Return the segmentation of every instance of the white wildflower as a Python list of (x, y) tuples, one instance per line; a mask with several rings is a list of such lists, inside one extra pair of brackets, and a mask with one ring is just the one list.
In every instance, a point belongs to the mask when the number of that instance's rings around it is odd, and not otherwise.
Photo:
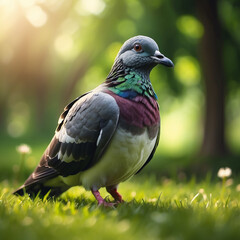
[(199, 188), (199, 193), (201, 194), (205, 194), (203, 193), (205, 192), (203, 188), (201, 188), (200, 190)]
[(220, 168), (218, 172), (218, 177), (221, 178), (226, 178), (231, 176), (232, 172), (233, 171), (229, 168), (228, 167), (224, 168)]
[(20, 145), (15, 149), (21, 154), (27, 154), (31, 153), (31, 149), (30, 146), (29, 146), (26, 144), (22, 144)]

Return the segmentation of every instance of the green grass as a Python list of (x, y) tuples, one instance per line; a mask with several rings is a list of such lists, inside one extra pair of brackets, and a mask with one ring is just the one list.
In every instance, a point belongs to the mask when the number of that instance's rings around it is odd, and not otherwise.
[[(96, 202), (91, 193), (86, 191), (80, 187), (74, 187), (55, 200), (42, 200), (37, 198), (33, 201), (26, 196), (22, 197), (16, 197), (11, 194), (13, 187), (11, 183), (4, 181), (0, 184), (0, 235), (2, 240), (9, 239), (60, 239), (102, 239), (106, 240), (111, 239), (128, 239), (133, 240), (150, 239), (181, 239), (186, 240), (199, 239), (240, 239), (240, 194), (235, 187), (237, 183), (227, 187), (222, 187), (221, 182), (211, 183), (207, 180), (197, 183), (193, 180), (185, 183), (177, 183), (171, 180), (167, 179), (159, 181), (152, 177), (141, 176), (124, 183), (119, 186), (119, 190), (123, 196), (126, 202), (117, 206), (115, 209), (107, 209), (103, 207), (98, 207)], [(101, 194), (111, 200), (105, 190), (101, 190)]]
[[(11, 192), (20, 185), (32, 171), (38, 162), (47, 144), (46, 140), (37, 138), (30, 141), (30, 138), (16, 141), (5, 139), (0, 146), (0, 240), (23, 239), (31, 240), (46, 239), (70, 240), (75, 239), (133, 240), (150, 239), (179, 239), (186, 240), (225, 239), (229, 240), (240, 239), (240, 193), (235, 187), (240, 183), (237, 175), (236, 168), (232, 167), (234, 183), (230, 186), (223, 188), (220, 180), (210, 181), (213, 177), (208, 176), (206, 180), (197, 183), (194, 179), (186, 182), (186, 176), (179, 176), (175, 173), (169, 175), (173, 180), (156, 178), (160, 168), (163, 173), (163, 168), (158, 165), (159, 160), (171, 174), (170, 164), (175, 171), (179, 167), (179, 163), (171, 163), (170, 159), (165, 160), (157, 156), (140, 175), (127, 182), (120, 184), (119, 190), (126, 202), (113, 209), (107, 209), (98, 206), (92, 194), (79, 187), (72, 188), (56, 200), (42, 200), (37, 198), (33, 201), (26, 196), (22, 197), (13, 196)], [(32, 153), (26, 157), (23, 171), (17, 178), (13, 167), (20, 165), (20, 156), (16, 151), (16, 147), (23, 142), (31, 145)], [(101, 190), (102, 195), (112, 200), (105, 190)], [(178, 182), (178, 178), (185, 182)]]

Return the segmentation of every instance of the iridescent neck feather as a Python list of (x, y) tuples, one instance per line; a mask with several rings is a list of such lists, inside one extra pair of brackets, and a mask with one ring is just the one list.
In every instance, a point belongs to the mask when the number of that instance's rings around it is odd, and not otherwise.
[(154, 91), (151, 83), (149, 77), (149, 73), (144, 74), (144, 72), (141, 72), (136, 69), (132, 69), (128, 68), (123, 65), (121, 60), (117, 61), (116, 61), (111, 70), (106, 80), (106, 83), (109, 90), (120, 96), (124, 98), (132, 99), (138, 96), (145, 96), (145, 97), (157, 99), (156, 93)]

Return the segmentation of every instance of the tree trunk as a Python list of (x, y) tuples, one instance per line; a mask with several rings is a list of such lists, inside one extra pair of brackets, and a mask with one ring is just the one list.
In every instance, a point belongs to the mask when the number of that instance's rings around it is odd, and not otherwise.
[(222, 62), (221, 28), (217, 10), (218, 0), (197, 0), (197, 8), (200, 19), (204, 27), (204, 34), (200, 42), (200, 60), (202, 68), (205, 87), (205, 114), (204, 131), (202, 147), (200, 154), (203, 156), (221, 156), (227, 153), (225, 138), (225, 111), (224, 72)]

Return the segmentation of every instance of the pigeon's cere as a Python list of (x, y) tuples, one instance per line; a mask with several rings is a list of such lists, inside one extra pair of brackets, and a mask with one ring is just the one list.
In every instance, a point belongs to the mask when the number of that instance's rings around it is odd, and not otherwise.
[[(126, 180), (140, 171), (152, 158), (159, 142), (160, 126), (160, 117), (156, 94), (153, 89), (149, 76), (150, 72), (156, 65), (161, 64), (170, 67), (174, 66), (172, 61), (159, 52), (158, 46), (154, 40), (145, 36), (136, 36), (126, 41), (121, 48), (115, 60), (112, 68), (107, 78), (100, 86), (76, 99), (66, 107), (60, 117), (54, 137), (45, 151), (39, 164), (22, 186), (13, 193), (23, 195), (25, 191), (34, 198), (39, 192), (41, 197), (50, 191), (50, 196), (57, 196), (72, 186), (81, 185), (92, 192), (99, 204), (110, 206), (123, 201), (121, 196), (117, 191), (118, 184)], [(115, 198), (115, 203), (106, 202), (101, 196), (98, 190), (103, 187)]]

